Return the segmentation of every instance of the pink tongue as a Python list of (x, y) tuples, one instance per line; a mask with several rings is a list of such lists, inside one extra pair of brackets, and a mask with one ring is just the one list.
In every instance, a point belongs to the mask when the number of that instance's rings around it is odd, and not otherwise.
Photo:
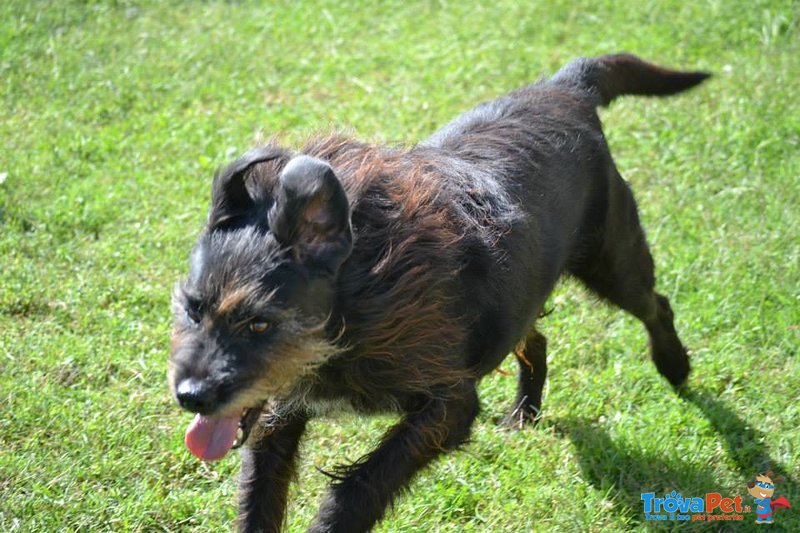
[(201, 459), (208, 461), (218, 460), (225, 456), (230, 450), (236, 438), (240, 417), (235, 416), (227, 417), (214, 417), (197, 414), (195, 418), (187, 429), (185, 436), (185, 443), (192, 454)]

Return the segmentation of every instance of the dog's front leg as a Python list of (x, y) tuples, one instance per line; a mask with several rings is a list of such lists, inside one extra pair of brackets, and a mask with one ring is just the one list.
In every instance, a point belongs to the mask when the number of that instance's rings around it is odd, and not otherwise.
[(378, 448), (355, 464), (347, 468), (345, 475), (341, 480), (333, 484), (309, 530), (314, 533), (344, 532), (351, 533), (369, 531), (383, 515), (386, 509), (400, 490), (407, 486), (415, 474), (437, 456), (458, 446), (468, 438), (471, 425), (478, 412), (479, 406), (474, 384), (470, 383), (462, 388), (456, 398), (452, 396), (453, 390), (446, 391), (451, 395), (448, 399), (430, 399), (421, 410), (407, 414), (402, 421), (388, 431)]
[(300, 440), (304, 432), (307, 420), (299, 417), (288, 420), (271, 433), (263, 435), (254, 435), (255, 442), (252, 446), (243, 448), (241, 453), (242, 461), (239, 483), (239, 508), (238, 525), (240, 531), (248, 533), (278, 533), (281, 529), (285, 511), (288, 486), (294, 474), (294, 465)]

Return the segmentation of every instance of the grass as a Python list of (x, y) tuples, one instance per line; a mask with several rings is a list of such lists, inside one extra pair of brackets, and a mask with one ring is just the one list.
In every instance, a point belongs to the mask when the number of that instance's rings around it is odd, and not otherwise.
[[(716, 78), (690, 94), (666, 100), (624, 99), (601, 113), (619, 168), (634, 186), (657, 263), (660, 290), (671, 297), (681, 335), (694, 354), (688, 397), (676, 397), (647, 360), (644, 330), (626, 315), (597, 304), (572, 282), (559, 286), (543, 328), (550, 341), (550, 375), (541, 425), (517, 433), (498, 429), (495, 424), (513, 400), (512, 360), (481, 384), (483, 410), (470, 445), (421, 474), (378, 531), (650, 530), (642, 512), (641, 492), (740, 495), (752, 506), (744, 484), (768, 466), (788, 477), (776, 492), (788, 496), (795, 508), (776, 515), (778, 527), (800, 530), (800, 364), (800, 109), (795, 88), (800, 75), (800, 13), (795, 2), (765, 1), (515, 2), (215, 2), (100, 1), (26, 2), (11, 0), (0, 4), (0, 527), (1, 531), (79, 531), (220, 530), (234, 519), (236, 456), (208, 466), (190, 457), (181, 441), (189, 417), (172, 404), (165, 382), (171, 286), (183, 275), (188, 251), (205, 218), (212, 170), (251, 146), (255, 137), (276, 135), (292, 146), (316, 132), (346, 127), (366, 140), (413, 143), (468, 107), (554, 71), (572, 57), (627, 50), (668, 65), (713, 70)], [(316, 422), (305, 445), (300, 480), (293, 490), (288, 529), (299, 532), (309, 523), (326, 482), (317, 471), (360, 456), (392, 420), (344, 418)], [(750, 514), (741, 528), (756, 528)]]

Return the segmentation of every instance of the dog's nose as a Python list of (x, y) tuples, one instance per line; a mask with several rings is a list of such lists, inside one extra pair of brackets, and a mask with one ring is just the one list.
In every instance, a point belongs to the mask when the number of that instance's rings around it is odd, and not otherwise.
[(217, 402), (217, 395), (214, 387), (205, 382), (191, 378), (187, 378), (180, 382), (176, 389), (176, 396), (180, 406), (189, 411), (202, 414), (207, 414), (212, 411)]

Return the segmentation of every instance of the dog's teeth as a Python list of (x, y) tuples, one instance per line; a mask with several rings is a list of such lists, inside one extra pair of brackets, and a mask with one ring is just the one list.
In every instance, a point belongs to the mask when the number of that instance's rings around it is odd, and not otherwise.
[(237, 431), (236, 438), (234, 442), (233, 447), (238, 447), (242, 445), (243, 444), (244, 432), (242, 425), (240, 423), (240, 426)]

